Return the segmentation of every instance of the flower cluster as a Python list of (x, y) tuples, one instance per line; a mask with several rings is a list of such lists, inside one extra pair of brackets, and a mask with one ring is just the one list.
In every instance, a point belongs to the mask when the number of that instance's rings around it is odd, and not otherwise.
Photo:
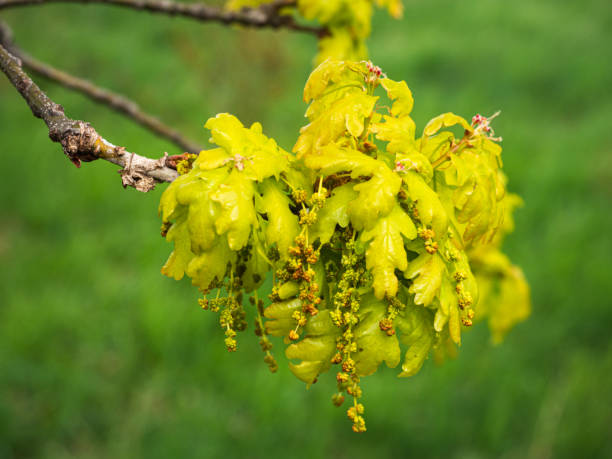
[(220, 312), (219, 322), (225, 333), (225, 344), (228, 351), (232, 352), (237, 350), (237, 343), (235, 338), (238, 331), (244, 331), (247, 325), (246, 320), (246, 313), (243, 308), (242, 303), (242, 293), (235, 296), (230, 294), (226, 297), (220, 297), (220, 288), (216, 298), (212, 299), (203, 298), (198, 301), (202, 309), (209, 310), (213, 312)]
[(500, 142), (503, 140), (502, 137), (495, 137), (495, 133), (490, 123), (493, 119), (500, 115), (501, 111), (498, 111), (492, 115), (488, 117), (483, 116), (478, 114), (472, 117), (472, 122), (471, 124), (474, 129), (474, 136), (483, 135), (493, 141)]
[(474, 310), (470, 307), (473, 303), (473, 299), (471, 294), (467, 292), (464, 286), (463, 281), (467, 278), (466, 274), (460, 271), (456, 271), (453, 277), (456, 283), (455, 290), (457, 294), (458, 298), (458, 305), (461, 310), (465, 312), (465, 314), (462, 318), (462, 322), (464, 326), (472, 326), (472, 320), (474, 317)]
[[(318, 190), (313, 193), (309, 199), (304, 189), (293, 189), (292, 197), (296, 205), (301, 206), (299, 213), (299, 223), (302, 228), (301, 234), (294, 239), (294, 245), (289, 247), (288, 252), (290, 257), (282, 269), (277, 270), (276, 275), (281, 282), (298, 282), (298, 296), (302, 305), (301, 311), (293, 311), (292, 318), (296, 327), (288, 333), (288, 337), (292, 342), (299, 339), (301, 330), (306, 324), (309, 316), (313, 316), (320, 312), (318, 308), (321, 302), (320, 293), (320, 286), (315, 279), (315, 272), (312, 267), (318, 262), (321, 253), (308, 241), (309, 227), (317, 223), (318, 212), (323, 206), (327, 198), (327, 190), (323, 187), (322, 180), (318, 180)], [(274, 300), (280, 300), (279, 291), (283, 286), (276, 285), (271, 297)]]
[(382, 72), (381, 68), (375, 65), (374, 65), (370, 61), (366, 62), (368, 74), (364, 76), (364, 79), (367, 84), (373, 87), (377, 86), (380, 78), (386, 78), (386, 75)]
[(255, 323), (255, 333), (259, 338), (259, 343), (262, 350), (265, 354), (264, 361), (268, 366), (270, 371), (274, 374), (278, 369), (278, 365), (274, 357), (270, 351), (273, 347), (272, 343), (267, 335), (263, 321), (264, 307), (264, 301), (257, 298), (257, 292), (255, 294), (249, 297), (249, 302), (255, 306), (257, 315)]
[[(357, 399), (361, 397), (362, 391), (359, 385), (360, 378), (356, 370), (355, 360), (351, 356), (357, 352), (357, 344), (354, 338), (354, 328), (359, 322), (360, 295), (358, 289), (362, 284), (365, 271), (363, 259), (355, 253), (355, 243), (352, 239), (345, 243), (341, 258), (341, 275), (338, 281), (333, 299), (334, 308), (330, 313), (331, 319), (335, 326), (341, 329), (342, 333), (337, 339), (337, 351), (331, 359), (332, 364), (341, 364), (341, 370), (337, 373), (336, 378), (340, 395), (345, 392), (352, 396), (354, 400), (354, 407), (348, 409), (348, 416), (353, 422), (353, 429), (356, 433), (365, 431), (365, 422), (362, 415), (364, 410), (362, 405), (357, 403)], [(333, 401), (336, 405), (340, 399), (336, 397)]]
[(295, 329), (290, 331), (288, 336), (290, 340), (294, 341), (299, 339), (299, 330), (305, 326), (307, 321), (307, 317), (316, 315), (319, 312), (318, 307), (321, 302), (319, 295), (320, 286), (315, 280), (315, 271), (310, 267), (318, 261), (319, 254), (312, 245), (307, 244), (307, 238), (303, 235), (298, 235), (294, 241), (295, 245), (289, 248), (290, 259), (285, 265), (283, 269), (277, 270), (276, 274), (279, 280), (285, 283), (290, 282), (298, 282), (298, 297), (301, 301), (302, 307), (300, 311), (295, 311), (292, 316), (296, 325)]
[[(492, 117), (475, 116), (471, 123), (454, 113), (445, 113), (430, 120), (419, 137), (412, 118), (413, 96), (405, 82), (391, 80), (373, 63), (327, 60), (311, 74), (304, 91), (309, 122), (301, 131), (291, 154), (264, 135), (259, 122), (247, 128), (231, 115), (221, 114), (205, 123), (217, 147), (195, 158), (187, 156), (178, 166), (181, 175), (168, 187), (161, 199), (162, 234), (175, 248), (161, 272), (178, 280), (187, 275), (206, 297), (200, 300), (201, 307), (218, 313), (228, 351), (236, 350), (236, 334), (246, 328), (242, 296), (249, 293), (255, 332), (269, 368), (274, 373), (279, 367), (273, 356), (271, 337), (283, 337), (290, 371), (307, 385), (314, 384), (323, 373), (335, 368), (337, 389), (331, 400), (339, 407), (348, 395), (354, 399), (347, 413), (355, 432), (366, 431), (361, 381), (384, 364), (392, 369), (401, 364), (400, 378), (416, 375), (430, 355), (461, 344), (462, 330), (477, 318), (486, 317), (497, 338), (529, 313), (528, 287), (520, 271), (499, 250), (501, 235), (511, 230), (512, 195), (507, 193), (498, 140), (491, 126)], [(272, 278), (271, 304), (265, 305), (256, 294), (269, 274)], [(389, 107), (378, 103), (386, 95)], [(462, 128), (458, 137), (452, 127)]]
[(395, 329), (393, 328), (393, 324), (394, 320), (401, 312), (405, 310), (406, 305), (396, 297), (392, 297), (386, 296), (385, 300), (386, 300), (388, 304), (387, 309), (387, 313), (385, 317), (379, 321), (379, 328), (383, 331), (389, 336), (395, 335)]
[(194, 154), (187, 153), (183, 155), (183, 159), (179, 160), (176, 165), (176, 169), (179, 175), (184, 175), (188, 173), (192, 168), (194, 162), (197, 157), (198, 156)]
[(430, 228), (420, 227), (417, 233), (419, 237), (425, 241), (425, 249), (429, 254), (433, 254), (437, 252), (438, 248), (438, 242), (434, 241), (435, 235), (435, 231)]

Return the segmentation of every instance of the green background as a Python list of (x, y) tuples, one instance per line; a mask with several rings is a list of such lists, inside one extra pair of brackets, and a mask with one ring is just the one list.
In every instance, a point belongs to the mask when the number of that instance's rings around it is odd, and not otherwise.
[[(393, 79), (405, 79), (414, 92), (417, 127), (441, 112), (453, 111), (466, 117), (503, 110), (494, 127), (504, 138), (504, 157), (511, 190), (522, 195), (527, 204), (516, 214), (517, 230), (506, 242), (507, 252), (524, 270), (533, 290), (533, 315), (511, 332), (502, 345), (492, 347), (484, 324), (467, 334), (457, 359), (437, 368), (431, 361), (411, 380), (396, 379), (396, 370), (383, 369), (363, 382), (368, 433), (353, 435), (343, 409), (332, 407), (333, 375), (327, 375), (309, 390), (288, 371), (277, 341), (276, 354), (282, 369), (275, 375), (269, 374), (252, 331), (240, 336), (238, 353), (228, 355), (215, 317), (197, 307), (197, 291), (185, 280), (176, 283), (158, 272), (172, 248), (159, 235), (157, 205), (163, 186), (148, 195), (122, 189), (115, 167), (102, 161), (74, 169), (5, 78), (0, 76), (0, 154), (3, 162), (0, 189), (0, 458), (338, 457), (543, 458), (610, 457), (612, 445), (612, 261), (612, 63), (612, 5), (609, 0), (539, 0), (493, 1), (409, 0), (401, 22), (378, 11), (369, 45), (372, 59)], [(0, 16), (14, 28), (16, 43), (40, 59), (134, 98), (143, 107), (202, 143), (208, 139), (202, 123), (219, 112), (232, 112), (246, 124), (261, 120), (265, 132), (290, 149), (304, 120), (301, 93), (316, 47), (313, 37), (285, 32), (243, 30), (103, 6), (53, 5), (0, 12)], [(90, 121), (108, 140), (153, 157), (178, 149), (107, 109), (38, 77), (40, 85), (75, 118)]]

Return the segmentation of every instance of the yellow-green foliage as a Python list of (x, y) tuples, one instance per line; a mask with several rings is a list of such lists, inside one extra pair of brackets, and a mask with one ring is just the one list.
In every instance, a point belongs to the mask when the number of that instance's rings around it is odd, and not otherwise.
[[(431, 119), (418, 138), (412, 117), (413, 97), (405, 82), (391, 80), (369, 62), (327, 60), (313, 71), (304, 88), (309, 124), (303, 127), (290, 155), (264, 134), (258, 123), (246, 129), (233, 115), (221, 114), (205, 123), (217, 148), (201, 152), (188, 171), (168, 187), (159, 206), (168, 240), (176, 246), (162, 272), (179, 280), (186, 273), (204, 294), (220, 289), (201, 305), (219, 312), (228, 350), (236, 349), (235, 332), (245, 328), (242, 293), (252, 293), (271, 271), (275, 283), (267, 306), (255, 296), (256, 328), (269, 365), (275, 370), (269, 335), (283, 337), (292, 372), (307, 384), (315, 383), (320, 374), (335, 366), (338, 391), (333, 400), (339, 405), (348, 393), (354, 400), (348, 413), (355, 431), (365, 431), (360, 379), (375, 372), (383, 362), (392, 369), (401, 363), (400, 377), (414, 376), (431, 353), (446, 354), (461, 342), (463, 328), (471, 326), (475, 316), (487, 318), (495, 340), (529, 313), (529, 293), (521, 272), (499, 251), (502, 235), (512, 229), (511, 213), (518, 199), (506, 193), (506, 180), (501, 169), (501, 148), (488, 119), (477, 114), (470, 122), (450, 112)], [(313, 11), (325, 10), (327, 2), (308, 2)]]
[[(402, 16), (403, 8), (401, 0), (297, 0), (296, 4), (282, 9), (282, 14), (292, 14), (295, 6), (299, 15), (305, 19), (318, 22), (326, 30), (319, 41), (319, 51), (315, 60), (317, 65), (329, 58), (348, 60), (359, 60), (367, 58), (367, 49), (364, 40), (370, 35), (371, 27), (371, 21), (374, 7), (386, 8), (393, 17), (398, 18)], [(268, 3), (272, 3), (276, 0), (228, 0), (225, 6), (229, 9), (239, 9), (245, 7), (257, 7)]]
[(512, 216), (513, 209), (522, 204), (521, 198), (514, 194), (508, 193), (504, 199), (505, 218), (502, 226), (489, 244), (476, 246), (469, 251), (469, 257), (480, 291), (480, 299), (475, 310), (477, 319), (486, 319), (492, 334), (493, 341), (497, 343), (501, 341), (506, 333), (517, 323), (526, 319), (530, 313), (530, 289), (521, 269), (511, 263), (507, 256), (501, 252), (500, 248), (504, 236), (513, 231), (514, 227)]

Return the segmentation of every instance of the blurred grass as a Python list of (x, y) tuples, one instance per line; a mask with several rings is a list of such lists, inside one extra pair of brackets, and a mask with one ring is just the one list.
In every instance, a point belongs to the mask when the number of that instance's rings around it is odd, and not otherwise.
[[(512, 190), (522, 195), (527, 203), (517, 214), (517, 232), (506, 241), (507, 252), (525, 271), (533, 289), (533, 316), (515, 329), (501, 346), (490, 347), (485, 327), (479, 325), (465, 340), (458, 358), (439, 368), (430, 363), (412, 380), (400, 380), (388, 369), (364, 381), (368, 433), (354, 436), (343, 412), (331, 406), (332, 376), (328, 375), (308, 391), (289, 372), (276, 345), (281, 371), (269, 375), (251, 332), (242, 335), (238, 353), (227, 356), (215, 318), (196, 307), (196, 293), (187, 281), (176, 283), (158, 272), (171, 248), (158, 236), (157, 202), (163, 187), (148, 195), (121, 189), (114, 167), (100, 162), (74, 169), (5, 79), (0, 77), (0, 145), (4, 170), (0, 197), (0, 458), (341, 457), (548, 458), (609, 457), (612, 441), (612, 349), (609, 330), (612, 325), (612, 139), (609, 134), (612, 117), (612, 65), (608, 57), (612, 36), (612, 6), (608, 0), (469, 2), (406, 0), (406, 17), (398, 22), (378, 13), (369, 45), (373, 60), (394, 79), (406, 79), (416, 98), (414, 115), (419, 127), (438, 112), (451, 111), (467, 116), (503, 109), (495, 130), (504, 137), (505, 164)], [(302, 89), (316, 47), (313, 38), (281, 32), (240, 30), (100, 6), (55, 5), (3, 12), (1, 17), (13, 27), (17, 43), (35, 56), (132, 97), (145, 108), (197, 140), (205, 142), (204, 120), (218, 112), (232, 112), (245, 122), (262, 121), (265, 131), (289, 149), (303, 121)], [(74, 117), (89, 120), (109, 140), (152, 156), (177, 149), (106, 109), (39, 78), (40, 85)]]

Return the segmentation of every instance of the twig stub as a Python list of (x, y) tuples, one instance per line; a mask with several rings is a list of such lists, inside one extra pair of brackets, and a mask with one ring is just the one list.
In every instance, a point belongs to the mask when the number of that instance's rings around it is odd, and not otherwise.
[(62, 107), (51, 100), (32, 80), (22, 68), (20, 60), (12, 56), (0, 43), (0, 68), (28, 104), (34, 116), (43, 120), (47, 124), (51, 140), (60, 143), (66, 156), (79, 168), (81, 161), (92, 161), (98, 159), (103, 159), (120, 166), (124, 169), (121, 173), (123, 186), (131, 186), (140, 191), (148, 191), (154, 188), (156, 182), (169, 182), (174, 180), (178, 175), (177, 171), (166, 166), (165, 156), (159, 161), (135, 154), (126, 152), (124, 148), (116, 146), (104, 139), (89, 123), (79, 120), (74, 120), (66, 116)]

